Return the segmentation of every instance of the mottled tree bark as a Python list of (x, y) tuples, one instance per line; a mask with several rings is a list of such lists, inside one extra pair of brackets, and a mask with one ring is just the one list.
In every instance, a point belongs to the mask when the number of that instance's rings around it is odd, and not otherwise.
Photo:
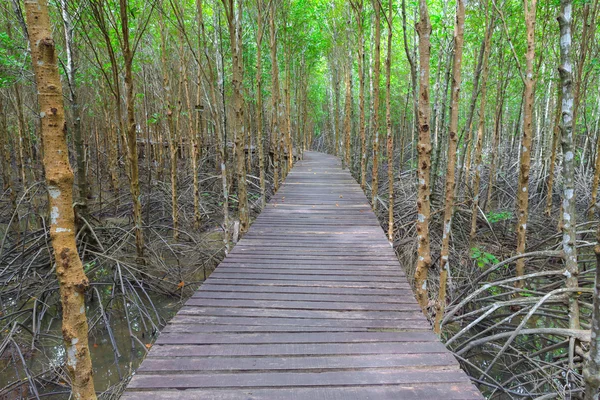
[(364, 65), (364, 32), (363, 11), (364, 5), (363, 0), (351, 0), (351, 4), (355, 12), (355, 15), (358, 27), (357, 33), (358, 37), (358, 64), (359, 86), (359, 132), (361, 145), (360, 150), (361, 164), (360, 181), (361, 187), (364, 191), (366, 187), (366, 141), (365, 118), (365, 88)]
[(440, 280), (438, 298), (436, 305), (436, 314), (434, 326), (434, 330), (437, 334), (441, 334), (441, 323), (446, 304), (447, 281), (450, 274), (449, 254), (450, 246), (450, 237), (454, 204), (455, 172), (457, 153), (458, 137), (457, 132), (458, 128), (459, 106), (461, 79), (461, 71), (464, 37), (465, 11), (465, 5), (464, 0), (457, 0), (454, 36), (454, 56), (452, 73), (451, 96), (450, 121), (448, 143), (448, 157), (445, 190), (444, 218), (442, 242), (440, 258)]
[[(562, 246), (565, 265), (566, 287), (573, 290), (569, 293), (569, 329), (580, 329), (580, 318), (578, 298), (575, 291), (578, 287), (578, 279), (579, 271), (577, 261), (576, 234), (576, 206), (574, 184), (574, 169), (575, 165), (573, 141), (573, 80), (571, 50), (572, 36), (571, 32), (572, 16), (572, 0), (561, 0), (561, 10), (558, 17), (560, 29), (560, 63), (559, 70), (561, 82), (562, 101), (561, 106), (561, 121), (560, 125), (563, 156), (563, 201)], [(575, 338), (571, 337), (569, 341), (570, 355), (575, 353)], [(571, 358), (569, 362), (571, 368), (575, 367)]]
[(77, 399), (96, 399), (92, 374), (92, 366), (88, 343), (88, 326), (86, 317), (85, 294), (89, 284), (77, 251), (73, 204), (73, 189), (74, 175), (69, 163), (62, 86), (59, 73), (55, 48), (46, 0), (26, 0), (25, 5), (33, 68), (36, 81), (41, 120), (45, 171), (50, 213), (50, 236), (54, 253), (62, 307), (62, 330), (65, 348), (67, 369), (71, 377), (73, 396)]
[(238, 206), (238, 215), (240, 223), (240, 233), (246, 233), (249, 227), (249, 217), (247, 193), (246, 178), (245, 148), (244, 144), (245, 140), (244, 106), (243, 89), (243, 60), (242, 25), (241, 21), (242, 15), (242, 6), (243, 2), (240, 0), (222, 0), (225, 10), (228, 22), (232, 54), (232, 65), (233, 73), (232, 78), (234, 118), (232, 122), (232, 127), (234, 131), (237, 184)]
[(394, 233), (394, 158), (394, 151), (391, 112), (391, 69), (393, 26), (393, 13), (392, 0), (389, 0), (388, 5), (387, 28), (387, 48), (385, 65), (386, 85), (386, 131), (387, 162), (388, 184), (388, 240), (393, 243)]
[(279, 71), (277, 61), (277, 43), (275, 23), (275, 12), (276, 14), (275, 0), (271, 0), (271, 7), (269, 15), (270, 41), (270, 49), (272, 69), (271, 70), (271, 99), (272, 107), (271, 130), (271, 147), (273, 155), (274, 172), (274, 190), (277, 191), (279, 187), (279, 180), (280, 170), (279, 165), (280, 161), (279, 148), (279, 138), (280, 134), (279, 129)]
[[(527, 49), (525, 57), (526, 63), (523, 79), (525, 87), (524, 94), (523, 132), (521, 142), (522, 146), (521, 153), (517, 197), (517, 204), (518, 214), (516, 231), (517, 233), (517, 255), (521, 255), (525, 252), (526, 244), (526, 229), (527, 225), (529, 197), (528, 190), (530, 170), (533, 133), (533, 114), (535, 83), (534, 70), (535, 46), (536, 0), (524, 0), (525, 18), (527, 42)], [(516, 275), (519, 277), (525, 275), (525, 259), (521, 258), (516, 261)], [(521, 288), (524, 286), (524, 282), (520, 280), (516, 282), (516, 287)]]
[(125, 86), (126, 94), (125, 98), (126, 110), (126, 140), (129, 169), (130, 190), (132, 199), (136, 242), (136, 251), (138, 257), (143, 257), (144, 249), (144, 242), (142, 222), (141, 197), (139, 183), (139, 173), (138, 162), (137, 141), (134, 100), (135, 98), (133, 76), (133, 53), (130, 46), (128, 17), (129, 13), (128, 6), (128, 0), (119, 0), (119, 9), (121, 20), (122, 40), (121, 44), (125, 65)]
[(373, 89), (372, 93), (373, 97), (373, 112), (372, 116), (373, 138), (373, 151), (372, 174), (372, 185), (371, 190), (373, 211), (377, 211), (378, 195), (379, 172), (378, 168), (380, 156), (380, 140), (379, 117), (380, 95), (380, 57), (381, 27), (380, 4), (380, 0), (373, 0), (374, 16), (375, 23), (374, 52), (372, 83)]
[(163, 78), (163, 91), (164, 103), (166, 103), (165, 114), (167, 123), (170, 167), (171, 195), (171, 215), (173, 227), (173, 239), (178, 240), (179, 231), (178, 228), (179, 223), (177, 197), (178, 199), (177, 170), (178, 145), (177, 140), (178, 131), (175, 127), (173, 112), (173, 94), (172, 94), (167, 57), (166, 37), (167, 33), (163, 21), (162, 14), (160, 14), (160, 39), (161, 63)]
[(430, 66), (430, 43), (431, 25), (426, 0), (419, 0), (419, 21), (417, 25), (417, 31), (419, 35), (419, 59), (420, 63), (419, 84), (419, 102), (418, 113), (419, 117), (418, 158), (417, 174), (418, 178), (417, 205), (417, 262), (415, 272), (416, 297), (423, 311), (426, 311), (428, 304), (427, 277), (431, 261), (429, 231), (430, 209), (430, 180), (431, 158), (430, 117), (430, 92), (429, 88)]
[(257, 117), (257, 143), (259, 159), (259, 173), (261, 197), (261, 207), (266, 207), (266, 193), (264, 147), (263, 116), (262, 82), (262, 57), (261, 50), (264, 31), (263, 26), (263, 0), (257, 0), (257, 23), (256, 44), (257, 48), (256, 59), (256, 73), (257, 91), (256, 95)]

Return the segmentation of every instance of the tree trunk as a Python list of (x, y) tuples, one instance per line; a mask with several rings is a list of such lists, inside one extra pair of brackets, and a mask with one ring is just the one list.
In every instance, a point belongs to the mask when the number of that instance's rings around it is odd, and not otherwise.
[(364, 37), (363, 6), (364, 8), (363, 0), (352, 0), (351, 3), (354, 10), (358, 27), (358, 64), (359, 86), (359, 122), (360, 140), (361, 144), (360, 149), (361, 164), (360, 181), (361, 187), (364, 191), (366, 187), (366, 142), (365, 119), (365, 88), (364, 65)]
[[(482, 67), (481, 97), (480, 102), (477, 138), (475, 149), (475, 163), (474, 167), (475, 173), (472, 188), (473, 195), (470, 234), (471, 242), (475, 238), (476, 232), (477, 217), (479, 212), (479, 193), (482, 168), (482, 152), (484, 135), (486, 107), (487, 81), (489, 70), (488, 66), (492, 32), (494, 23), (492, 19), (490, 23), (491, 28), (486, 33), (486, 39)], [(468, 173), (465, 178), (468, 182)]]
[(373, 111), (372, 115), (373, 139), (373, 152), (372, 175), (372, 186), (371, 190), (373, 211), (377, 211), (378, 197), (378, 184), (379, 172), (378, 168), (380, 156), (380, 151), (379, 138), (380, 134), (379, 130), (380, 82), (380, 57), (381, 27), (380, 4), (380, 0), (373, 0), (375, 27), (373, 71), (372, 77), (373, 95)]
[[(483, 60), (483, 56), (486, 50), (487, 37), (490, 33), (492, 20), (491, 19), (486, 28), (485, 37), (481, 44), (477, 62), (474, 73), (474, 78), (473, 89), (471, 93), (470, 105), (465, 126), (464, 141), (463, 150), (460, 156), (458, 175), (456, 180), (459, 184), (455, 186), (455, 196), (457, 196), (462, 182), (463, 171), (467, 162), (467, 158), (470, 158), (470, 148), (472, 132), (472, 122), (478, 96), (479, 92), (479, 80), (481, 75)], [(468, 181), (468, 174), (466, 171), (465, 176), (465, 182)], [(488, 6), (486, 1), (485, 11), (487, 16)]]
[(277, 42), (275, 24), (275, 18), (276, 8), (273, 0), (271, 2), (271, 9), (269, 15), (270, 39), (270, 49), (272, 69), (271, 72), (271, 87), (272, 113), (272, 118), (271, 122), (272, 126), (271, 131), (271, 150), (273, 154), (274, 172), (274, 190), (277, 191), (279, 187), (279, 179), (280, 171), (279, 164), (280, 160), (278, 147), (280, 133), (279, 130), (279, 73), (277, 62)]
[(77, 96), (77, 87), (75, 79), (76, 66), (75, 65), (75, 45), (73, 37), (74, 28), (68, 8), (66, 0), (60, 0), (60, 4), (64, 30), (65, 42), (65, 47), (67, 58), (65, 66), (69, 91), (68, 97), (71, 109), (72, 119), (73, 136), (76, 156), (77, 178), (77, 183), (79, 194), (78, 202), (80, 207), (85, 213), (89, 192), (85, 163), (85, 152), (81, 127), (80, 105)]
[[(573, 139), (573, 92), (571, 48), (572, 36), (571, 32), (572, 16), (572, 0), (561, 0), (561, 8), (558, 18), (560, 29), (560, 64), (559, 69), (562, 95), (561, 108), (561, 121), (560, 125), (563, 156), (563, 220), (562, 227), (563, 241), (562, 245), (565, 267), (566, 285), (568, 289), (572, 289), (569, 294), (569, 329), (580, 329), (579, 309), (578, 296), (575, 291), (578, 287), (578, 278), (579, 272), (577, 260), (576, 235), (576, 207), (574, 181), (574, 169), (575, 165)], [(575, 338), (570, 337), (569, 343), (570, 353), (569, 368), (574, 368), (572, 357), (575, 351)]]
[[(524, 95), (523, 133), (521, 143), (522, 147), (521, 152), (517, 198), (518, 217), (516, 230), (517, 234), (517, 255), (521, 255), (525, 252), (526, 244), (526, 227), (528, 216), (528, 209), (529, 197), (528, 190), (530, 170), (533, 128), (533, 114), (535, 82), (534, 74), (535, 42), (535, 36), (536, 0), (524, 0), (526, 32), (527, 39), (526, 64), (526, 69), (523, 78), (525, 86)], [(525, 275), (525, 259), (521, 258), (516, 261), (516, 276), (519, 277)], [(516, 287), (521, 288), (524, 286), (524, 282), (520, 280), (516, 282)]]
[(232, 77), (234, 117), (231, 125), (234, 131), (238, 204), (238, 215), (240, 223), (240, 233), (246, 233), (249, 227), (249, 219), (246, 180), (245, 145), (245, 136), (244, 108), (243, 87), (243, 58), (242, 27), (241, 23), (242, 13), (242, 0), (222, 0), (227, 16), (231, 46), (233, 75)]
[[(496, 178), (496, 166), (498, 158), (498, 150), (500, 146), (502, 117), (504, 105), (505, 83), (505, 79), (500, 74), (500, 79), (497, 84), (496, 99), (496, 104), (493, 142), (492, 147), (491, 158), (489, 171), (487, 195), (485, 203), (485, 211), (488, 212), (491, 210), (492, 204), (493, 189)], [(501, 48), (500, 50), (501, 54), (500, 55), (499, 69), (502, 70), (503, 62), (503, 53)]]
[(351, 53), (348, 58), (348, 64), (346, 68), (345, 75), (345, 108), (344, 131), (344, 146), (345, 150), (344, 155), (344, 163), (347, 168), (351, 170), (351, 151), (350, 147), (351, 139), (351, 128), (352, 106), (352, 64)]
[(137, 143), (137, 137), (135, 119), (135, 112), (134, 101), (135, 97), (133, 81), (133, 54), (130, 47), (129, 36), (128, 11), (128, 0), (119, 0), (122, 35), (122, 49), (125, 65), (126, 113), (126, 136), (125, 136), (128, 153), (130, 188), (132, 199), (136, 241), (136, 251), (139, 258), (143, 257), (144, 247), (144, 242), (142, 222), (141, 201), (141, 197), (139, 185), (139, 177)]
[(388, 184), (388, 240), (393, 243), (394, 235), (394, 159), (393, 136), (392, 128), (391, 111), (391, 68), (393, 24), (393, 13), (392, 0), (389, 0), (388, 6), (387, 29), (387, 49), (385, 65), (386, 83), (386, 121), (387, 135), (386, 139), (387, 149), (387, 162)]
[(163, 95), (166, 105), (165, 110), (167, 123), (170, 167), (171, 195), (171, 213), (173, 228), (173, 240), (177, 241), (179, 233), (178, 226), (178, 205), (177, 203), (178, 193), (177, 176), (178, 178), (177, 167), (178, 144), (177, 139), (178, 131), (175, 127), (173, 112), (173, 97), (169, 75), (169, 70), (167, 58), (166, 36), (167, 34), (161, 13), (160, 15), (161, 60), (163, 79)]
[(419, 0), (419, 21), (417, 25), (417, 30), (419, 37), (419, 59), (420, 63), (419, 84), (419, 113), (418, 158), (417, 174), (418, 178), (417, 205), (417, 235), (418, 245), (417, 250), (418, 256), (415, 273), (416, 298), (425, 314), (428, 304), (427, 279), (428, 272), (431, 262), (429, 230), (430, 208), (430, 178), (431, 158), (430, 117), (430, 98), (429, 83), (430, 71), (429, 67), (430, 59), (430, 43), (431, 25), (426, 0)]
[(558, 86), (558, 94), (556, 104), (555, 116), (553, 130), (553, 136), (552, 145), (547, 184), (547, 195), (545, 213), (548, 217), (551, 215), (553, 203), (553, 193), (556, 159), (560, 135), (561, 103), (562, 105), (562, 89)]
[(446, 304), (447, 279), (450, 274), (449, 254), (451, 229), (454, 203), (455, 176), (455, 172), (457, 153), (458, 136), (457, 134), (458, 126), (460, 91), (461, 81), (461, 69), (464, 39), (465, 7), (464, 0), (457, 0), (456, 15), (454, 38), (454, 56), (452, 74), (450, 120), (448, 143), (448, 156), (445, 191), (444, 218), (440, 266), (440, 280), (434, 327), (434, 331), (439, 335), (441, 332), (441, 324)]
[(263, 117), (262, 81), (262, 56), (261, 51), (263, 35), (263, 18), (262, 14), (264, 5), (262, 0), (257, 0), (257, 10), (258, 14), (257, 19), (257, 23), (256, 44), (257, 48), (256, 53), (256, 73), (257, 91), (256, 95), (257, 115), (257, 143), (259, 159), (259, 173), (261, 197), (261, 206), (263, 209), (266, 205), (266, 194), (265, 171), (264, 148)]
[(62, 330), (65, 348), (67, 369), (71, 377), (74, 398), (83, 399), (96, 399), (92, 374), (92, 366), (88, 343), (88, 326), (86, 316), (85, 293), (89, 286), (77, 249), (75, 238), (76, 231), (74, 219), (72, 186), (74, 181), (74, 175), (69, 163), (62, 89), (55, 48), (46, 0), (26, 0), (25, 5), (33, 68), (36, 81), (41, 120), (44, 163), (50, 214), (50, 236), (54, 253), (62, 307)]

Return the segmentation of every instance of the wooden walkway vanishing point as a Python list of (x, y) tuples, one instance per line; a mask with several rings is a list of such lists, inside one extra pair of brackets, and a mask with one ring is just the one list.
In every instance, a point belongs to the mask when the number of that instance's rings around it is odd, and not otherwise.
[(128, 400), (173, 399), (264, 400), (312, 400), (483, 399), (452, 355), (432, 332), (415, 299), (405, 275), (361, 188), (334, 156), (306, 151), (303, 161), (297, 163), (282, 186), (244, 237), (165, 328), (141, 365), (122, 398)]

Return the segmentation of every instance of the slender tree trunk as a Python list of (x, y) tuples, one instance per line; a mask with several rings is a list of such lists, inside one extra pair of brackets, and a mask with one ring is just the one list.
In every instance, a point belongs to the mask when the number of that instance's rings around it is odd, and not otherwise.
[(558, 143), (559, 145), (561, 131), (560, 130), (561, 109), (562, 99), (562, 90), (559, 85), (558, 90), (558, 94), (556, 104), (555, 116), (553, 130), (553, 136), (552, 145), (547, 184), (547, 194), (545, 212), (546, 216), (550, 216), (552, 212), (553, 200), (554, 178), (555, 172), (556, 158), (558, 150)]
[(171, 199), (171, 213), (173, 228), (173, 239), (177, 242), (179, 233), (178, 226), (178, 206), (177, 202), (178, 194), (177, 175), (178, 177), (177, 166), (178, 144), (177, 137), (179, 130), (175, 128), (173, 112), (173, 97), (169, 75), (169, 70), (167, 58), (166, 36), (167, 34), (161, 13), (160, 20), (161, 56), (162, 71), (163, 77), (163, 89), (164, 101), (166, 104), (166, 116), (168, 132), (169, 157), (170, 163)]
[[(561, 8), (558, 18), (560, 29), (560, 64), (559, 69), (562, 95), (561, 108), (561, 121), (560, 125), (563, 156), (563, 216), (562, 231), (563, 237), (562, 246), (565, 265), (566, 287), (572, 290), (569, 294), (569, 329), (580, 329), (579, 309), (578, 296), (575, 292), (578, 287), (578, 278), (579, 272), (577, 260), (576, 235), (576, 206), (574, 184), (575, 167), (573, 139), (573, 81), (571, 51), (572, 36), (571, 32), (572, 16), (572, 0), (561, 0)], [(571, 337), (569, 341), (570, 353), (569, 368), (574, 368), (572, 356), (575, 352), (575, 338)]]
[(394, 151), (391, 112), (391, 70), (393, 23), (393, 13), (392, 0), (389, 0), (388, 5), (387, 30), (387, 49), (385, 65), (386, 83), (386, 123), (387, 135), (386, 139), (387, 149), (387, 162), (388, 184), (388, 240), (393, 243), (394, 235), (394, 161)]
[(434, 327), (434, 331), (439, 335), (441, 332), (441, 322), (443, 317), (446, 304), (447, 281), (450, 274), (449, 254), (450, 248), (450, 240), (454, 201), (455, 179), (455, 171), (457, 154), (458, 136), (458, 126), (460, 91), (461, 81), (461, 69), (464, 39), (465, 9), (464, 0), (457, 0), (456, 15), (454, 37), (454, 56), (452, 72), (451, 95), (450, 121), (448, 143), (448, 156), (445, 191), (444, 218), (440, 266), (440, 281)]
[(415, 273), (416, 297), (424, 313), (428, 305), (427, 276), (431, 261), (429, 230), (430, 208), (430, 178), (431, 158), (430, 117), (430, 96), (429, 83), (430, 71), (429, 67), (430, 59), (430, 42), (431, 26), (427, 4), (427, 0), (419, 0), (419, 21), (417, 25), (417, 31), (419, 35), (419, 59), (420, 70), (419, 77), (419, 117), (418, 158), (417, 174), (418, 178), (417, 205), (417, 235), (418, 245), (417, 250), (418, 256)]
[[(479, 198), (480, 184), (482, 168), (482, 156), (485, 122), (486, 107), (487, 81), (489, 70), (488, 66), (492, 32), (493, 29), (490, 29), (487, 33), (482, 68), (481, 96), (480, 103), (477, 139), (475, 149), (475, 163), (474, 167), (475, 173), (472, 188), (473, 195), (471, 220), (470, 237), (471, 242), (475, 237), (476, 233), (478, 210), (479, 212)], [(468, 174), (464, 177), (468, 181)], [(493, 28), (493, 21), (491, 25)]]
[[(537, 0), (524, 0), (526, 31), (527, 40), (526, 63), (524, 78), (525, 89), (524, 94), (523, 132), (521, 143), (522, 147), (521, 152), (517, 198), (518, 217), (516, 230), (517, 232), (517, 255), (524, 254), (526, 247), (526, 228), (528, 216), (528, 210), (529, 196), (528, 192), (531, 158), (533, 127), (533, 116), (535, 81), (534, 75), (535, 43), (535, 32), (536, 4)], [(525, 275), (525, 259), (521, 258), (516, 261), (516, 276), (519, 277)], [(516, 287), (521, 288), (525, 285), (522, 279), (516, 282)]]
[[(455, 196), (457, 196), (461, 185), (463, 173), (466, 164), (471, 163), (466, 159), (470, 159), (470, 152), (472, 136), (472, 126), (473, 116), (475, 111), (477, 99), (479, 92), (479, 82), (481, 74), (483, 62), (483, 57), (486, 50), (487, 37), (490, 35), (492, 19), (491, 18), (486, 28), (485, 37), (481, 44), (477, 62), (474, 73), (474, 78), (473, 89), (471, 94), (470, 104), (465, 127), (463, 151), (460, 155), (458, 174), (456, 181), (458, 183), (455, 187)], [(465, 183), (468, 179), (468, 170), (465, 174)], [(488, 7), (486, 1), (485, 11), (487, 16)]]
[(266, 186), (265, 171), (264, 148), (263, 115), (262, 81), (262, 56), (261, 52), (263, 35), (263, 0), (257, 0), (257, 9), (258, 13), (257, 20), (257, 25), (256, 44), (257, 48), (256, 61), (256, 72), (257, 92), (256, 96), (257, 108), (257, 143), (259, 159), (259, 173), (261, 197), (261, 206), (263, 209), (266, 205)]
[(247, 232), (249, 225), (249, 218), (247, 194), (246, 179), (245, 146), (244, 100), (243, 95), (243, 60), (242, 27), (241, 23), (242, 13), (242, 0), (222, 0), (227, 16), (230, 38), (232, 54), (232, 65), (233, 73), (232, 77), (234, 118), (231, 125), (234, 131), (238, 201), (238, 209), (240, 225), (240, 233)]
[[(292, 135), (291, 112), (292, 114), (291, 105), (291, 75), (292, 71), (291, 52), (291, 44), (289, 43), (290, 39), (287, 37), (286, 50), (286, 72), (285, 91), (286, 127), (287, 133), (286, 137), (288, 158), (287, 159), (287, 172), (291, 171), (293, 164), (293, 140)], [(336, 98), (336, 119), (339, 115), (339, 99)], [(339, 87), (338, 89), (338, 98), (339, 96)]]
[(141, 197), (139, 183), (138, 155), (137, 148), (137, 139), (135, 119), (133, 69), (133, 54), (130, 47), (128, 17), (129, 13), (128, 6), (128, 0), (119, 0), (119, 8), (121, 20), (122, 40), (122, 51), (125, 63), (126, 117), (126, 135), (130, 176), (130, 191), (132, 196), (136, 243), (136, 251), (139, 258), (143, 257), (144, 249), (144, 242), (142, 222)]
[(352, 0), (351, 3), (354, 9), (358, 28), (357, 34), (358, 36), (358, 64), (359, 86), (359, 122), (360, 140), (361, 144), (360, 149), (361, 164), (360, 181), (361, 187), (364, 191), (366, 187), (366, 162), (367, 158), (366, 149), (365, 111), (365, 87), (364, 64), (364, 34), (363, 9), (364, 5), (363, 0)]
[(73, 36), (74, 28), (70, 14), (68, 9), (66, 0), (60, 0), (60, 4), (64, 30), (65, 40), (65, 47), (67, 58), (65, 66), (69, 91), (68, 96), (72, 117), (73, 136), (76, 156), (78, 196), (79, 207), (85, 212), (89, 193), (85, 163), (85, 149), (83, 143), (83, 139), (81, 126), (80, 105), (77, 96), (77, 88), (75, 78), (76, 69), (75, 62), (75, 45)]
[(380, 95), (380, 57), (381, 27), (380, 0), (373, 0), (375, 26), (373, 74), (372, 75), (373, 88), (372, 92), (373, 96), (373, 111), (372, 115), (373, 139), (373, 151), (372, 174), (372, 186), (371, 190), (373, 210), (376, 212), (378, 203), (378, 194), (379, 172), (378, 168), (380, 156), (380, 140), (379, 117)]
[[(485, 211), (490, 212), (492, 205), (493, 188), (495, 183), (496, 175), (496, 167), (501, 136), (501, 131), (502, 117), (504, 105), (504, 96), (505, 80), (500, 74), (500, 79), (497, 84), (496, 99), (495, 121), (494, 126), (494, 132), (490, 164), (488, 182), (487, 197), (485, 203)], [(499, 66), (501, 71), (503, 64), (503, 53), (501, 49)]]
[(345, 73), (345, 108), (344, 131), (344, 146), (345, 150), (344, 155), (344, 163), (347, 168), (351, 170), (351, 151), (350, 147), (351, 139), (351, 129), (352, 107), (352, 62), (351, 55), (349, 55), (347, 67)]
[[(209, 107), (214, 124), (214, 133), (216, 144), (218, 150), (217, 163), (219, 167), (222, 189), (223, 235), (223, 242), (226, 255), (230, 249), (230, 236), (229, 203), (228, 178), (226, 162), (225, 141), (223, 135), (223, 126), (222, 122), (225, 118), (220, 115), (222, 102), (219, 98), (219, 74), (212, 65), (213, 61), (207, 51), (203, 51), (206, 58), (206, 69), (202, 68), (202, 73), (209, 88), (210, 101), (209, 102)], [(197, 18), (200, 26), (202, 41), (206, 45), (207, 39), (206, 31), (203, 19), (202, 0), (197, 0)], [(213, 15), (215, 22), (217, 19), (216, 15)], [(218, 56), (216, 62), (218, 65)]]
[(72, 186), (74, 181), (74, 175), (69, 163), (66, 136), (66, 125), (62, 95), (62, 86), (59, 73), (55, 48), (46, 0), (26, 0), (25, 5), (33, 68), (36, 81), (41, 117), (45, 175), (47, 184), (50, 216), (50, 236), (54, 253), (62, 307), (62, 328), (66, 357), (66, 366), (71, 377), (73, 397), (79, 399), (96, 399), (92, 374), (92, 366), (88, 343), (88, 327), (85, 309), (85, 293), (89, 286), (89, 282), (84, 272), (83, 266), (78, 254), (75, 238), (76, 231), (74, 219)]
[(411, 163), (414, 158), (414, 133), (419, 131), (418, 97), (417, 96), (417, 70), (416, 63), (410, 51), (408, 42), (407, 33), (406, 3), (406, 0), (402, 0), (402, 13), (403, 35), (404, 50), (410, 67), (411, 81), (411, 89), (413, 104), (413, 126), (411, 130)]
[(275, 24), (275, 12), (276, 14), (275, 0), (271, 0), (271, 9), (269, 15), (270, 39), (270, 49), (272, 69), (271, 72), (271, 97), (273, 113), (271, 123), (272, 148), (274, 168), (274, 190), (277, 191), (279, 187), (279, 178), (280, 172), (279, 163), (280, 159), (278, 146), (280, 133), (279, 128), (279, 73), (277, 61), (277, 42)]

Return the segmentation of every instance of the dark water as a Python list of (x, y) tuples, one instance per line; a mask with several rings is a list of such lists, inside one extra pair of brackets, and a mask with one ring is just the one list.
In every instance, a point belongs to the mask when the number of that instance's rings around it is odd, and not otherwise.
[[(152, 314), (151, 319), (141, 317), (138, 307), (129, 302), (115, 301), (106, 314), (109, 319), (110, 331), (106, 328), (98, 306), (88, 307), (87, 311), (90, 325), (94, 324), (89, 336), (89, 345), (93, 363), (95, 388), (98, 393), (109, 391), (104, 397), (111, 398), (110, 393), (118, 391), (118, 386), (123, 384), (140, 363), (155, 339), (157, 331), (156, 327), (161, 328), (174, 315), (181, 305), (178, 298), (153, 295), (151, 299), (159, 318)], [(27, 376), (27, 372), (34, 377), (46, 372), (37, 379), (37, 391), (42, 399), (69, 399), (70, 393), (64, 372), (65, 352), (62, 342), (60, 318), (48, 318), (42, 321), (42, 336), (36, 341), (33, 351), (31, 344), (20, 343), (19, 349), (27, 365), (27, 371), (23, 366), (19, 352), (14, 347), (8, 348), (0, 362), (0, 389)], [(26, 393), (29, 397), (36, 398), (28, 384), (20, 388), (14, 388), (0, 393), (0, 400), (8, 400), (24, 398)], [(28, 332), (17, 332), (15, 336), (31, 337)], [(45, 378), (59, 383), (44, 383)], [(103, 298), (103, 303), (106, 307), (107, 300)]]

